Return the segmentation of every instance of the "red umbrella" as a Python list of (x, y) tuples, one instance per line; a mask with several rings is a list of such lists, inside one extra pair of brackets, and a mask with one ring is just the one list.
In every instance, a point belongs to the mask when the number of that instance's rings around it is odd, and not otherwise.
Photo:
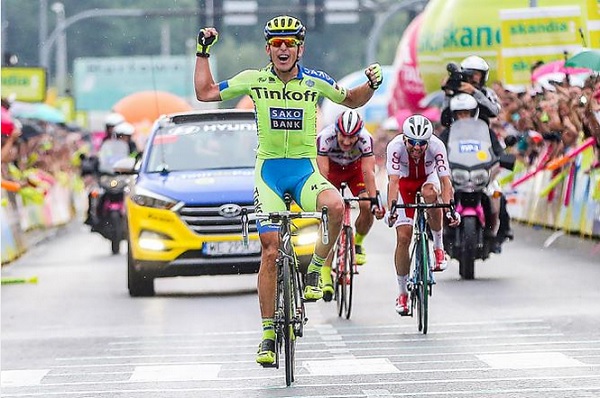
[(532, 73), (532, 79), (534, 82), (544, 76), (552, 74), (565, 74), (573, 75), (583, 73), (589, 73), (592, 71), (590, 69), (575, 67), (564, 67), (565, 60), (558, 60), (556, 61), (548, 62), (536, 68)]
[(1, 106), (1, 134), (3, 135), (7, 135), (7, 136), (11, 135), (14, 129), (14, 123), (11, 116), (9, 111), (5, 108)]

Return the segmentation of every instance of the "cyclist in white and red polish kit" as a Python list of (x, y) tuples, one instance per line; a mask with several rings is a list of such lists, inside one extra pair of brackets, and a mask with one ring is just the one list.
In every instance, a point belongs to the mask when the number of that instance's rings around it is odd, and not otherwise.
[[(433, 134), (434, 126), (426, 117), (416, 114), (407, 118), (402, 127), (402, 133), (394, 138), (387, 146), (388, 208), (391, 209), (392, 201), (396, 200), (398, 204), (414, 203), (416, 194), (420, 190), (426, 203), (436, 203), (441, 198), (442, 203), (449, 203), (454, 197), (449, 164), (445, 145)], [(409, 250), (412, 236), (414, 209), (399, 209), (393, 213), (386, 214), (388, 225), (396, 227), (396, 247), (394, 256), (397, 279), (400, 293), (396, 301), (396, 311), (401, 315), (408, 315), (408, 295), (407, 284), (410, 265)], [(433, 237), (435, 260), (433, 271), (442, 271), (448, 266), (443, 245), (443, 229), (442, 208), (428, 209), (430, 227)], [(460, 215), (456, 212), (446, 214), (450, 221), (449, 225), (454, 227), (460, 224)]]

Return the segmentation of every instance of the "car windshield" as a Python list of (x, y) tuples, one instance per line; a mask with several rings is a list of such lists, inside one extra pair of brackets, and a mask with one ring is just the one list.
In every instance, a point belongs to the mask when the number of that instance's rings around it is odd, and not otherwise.
[(233, 168), (254, 168), (256, 154), (257, 138), (256, 125), (254, 121), (242, 120), (229, 120), (227, 121), (207, 121), (163, 127), (155, 135), (149, 150), (149, 158), (146, 168), (147, 172), (182, 171)]

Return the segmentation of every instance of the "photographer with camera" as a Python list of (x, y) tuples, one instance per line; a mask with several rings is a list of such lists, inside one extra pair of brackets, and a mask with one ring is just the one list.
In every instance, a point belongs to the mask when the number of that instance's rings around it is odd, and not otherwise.
[(469, 94), (475, 98), (478, 104), (479, 110), (479, 118), (485, 121), (489, 126), (489, 119), (498, 116), (501, 108), (497, 95), (493, 90), (485, 86), (489, 75), (489, 66), (485, 60), (478, 56), (469, 56), (463, 60), (459, 66), (454, 63), (448, 63), (447, 68), (449, 75), (442, 84), (442, 89), (446, 94), (442, 109), (441, 122), (443, 126), (448, 127), (452, 122), (452, 113), (449, 106), (451, 98), (460, 93), (464, 93)]

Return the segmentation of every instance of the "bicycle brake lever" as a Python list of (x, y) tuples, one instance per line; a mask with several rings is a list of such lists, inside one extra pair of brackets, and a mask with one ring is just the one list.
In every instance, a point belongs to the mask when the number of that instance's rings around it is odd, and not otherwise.
[(248, 218), (247, 209), (243, 208), (241, 212), (242, 234), (242, 238), (243, 246), (247, 248), (249, 244), (248, 222), (249, 224)]
[(322, 209), (321, 224), (322, 231), (322, 235), (321, 239), (323, 244), (326, 245), (329, 243), (328, 222), (328, 209), (325, 205)]

